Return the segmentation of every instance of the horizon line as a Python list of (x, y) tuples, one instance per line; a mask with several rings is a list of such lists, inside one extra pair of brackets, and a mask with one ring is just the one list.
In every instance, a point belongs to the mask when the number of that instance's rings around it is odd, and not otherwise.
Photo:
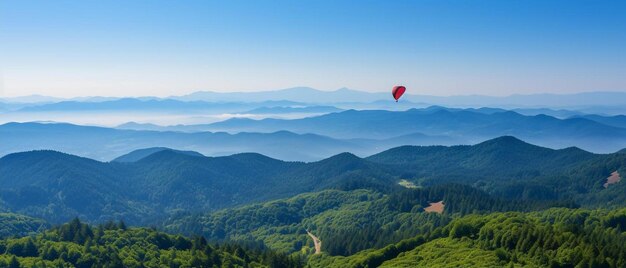
[[(388, 91), (370, 91), (355, 89), (344, 87), (329, 90), (325, 89), (321, 89), (305, 86), (295, 86), (293, 87), (264, 90), (249, 90), (227, 91), (220, 91), (200, 89), (177, 95), (108, 95), (97, 95), (63, 96), (48, 95), (39, 93), (26, 95), (0, 96), (0, 100), (6, 100), (23, 98), (36, 97), (52, 98), (62, 100), (67, 100), (95, 98), (115, 98), (119, 99), (126, 98), (149, 98), (168, 99), (186, 96), (198, 93), (231, 94), (249, 94), (274, 92), (290, 90), (303, 89), (319, 91), (325, 93), (331, 93), (346, 90), (369, 94), (375, 94), (388, 93)], [(407, 92), (406, 96), (423, 96), (447, 98), (448, 97), (466, 97), (477, 96), (484, 97), (503, 98), (515, 96), (551, 95), (562, 96), (595, 93), (626, 93), (626, 89), (622, 90), (605, 90), (571, 92), (563, 93), (555, 93), (547, 92), (523, 94), (524, 93), (516, 93), (504, 95), (472, 94), (432, 95), (434, 94), (417, 94)]]

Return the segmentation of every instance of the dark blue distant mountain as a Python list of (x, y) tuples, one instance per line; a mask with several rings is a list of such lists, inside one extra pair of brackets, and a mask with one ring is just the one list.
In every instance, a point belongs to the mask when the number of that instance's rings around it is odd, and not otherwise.
[(265, 119), (261, 120), (243, 119), (232, 119), (208, 125), (206, 129), (214, 131), (222, 131), (237, 132), (242, 131), (269, 132), (281, 129), (299, 133), (314, 133), (337, 138), (352, 138), (383, 139), (416, 133), (421, 133), (432, 136), (445, 136), (463, 140), (470, 143), (505, 135), (514, 135), (537, 144), (554, 148), (574, 146), (597, 152), (613, 152), (618, 148), (626, 147), (626, 128), (607, 125), (584, 118), (559, 119), (548, 115), (525, 116), (511, 111), (499, 112), (469, 109), (451, 109), (440, 107), (431, 107), (424, 109), (414, 109), (396, 112), (392, 111), (372, 110), (357, 111), (353, 110), (300, 119)]
[(622, 128), (626, 128), (626, 116), (624, 115), (609, 116), (605, 116), (589, 114), (590, 115), (580, 115), (572, 117), (573, 118), (583, 118), (595, 121), (603, 124)]
[(422, 102), (445, 106), (468, 107), (485, 107), (483, 106), (502, 108), (543, 108), (560, 109), (564, 108), (571, 109), (576, 108), (576, 110), (593, 107), (599, 108), (604, 106), (617, 107), (626, 107), (626, 92), (611, 91), (613, 92), (590, 92), (563, 94), (516, 94), (508, 96), (461, 95), (453, 96), (436, 96), (418, 95), (414, 96), (408, 95), (407, 99), (414, 101), (420, 100)]
[[(62, 151), (103, 161), (108, 161), (133, 150), (154, 147), (165, 147), (183, 151), (192, 150), (207, 155), (225, 155), (243, 152), (256, 152), (280, 159), (304, 161), (315, 161), (342, 152), (349, 151), (359, 155), (366, 155), (401, 145), (420, 145), (439, 144), (450, 145), (464, 143), (464, 140), (438, 135), (433, 136), (416, 133), (385, 139), (337, 139), (315, 134), (298, 134), (287, 131), (278, 131), (266, 133), (244, 132), (233, 134), (221, 132), (188, 132), (116, 129), (53, 123), (9, 123), (0, 126), (0, 135), (4, 141), (0, 145), (0, 155), (27, 150), (50, 149)], [(192, 130), (195, 126), (182, 126), (162, 127), (154, 125), (140, 125), (135, 127), (162, 129), (179, 129)]]
[(23, 108), (31, 106), (35, 106), (39, 104), (27, 103), (22, 103), (4, 102), (0, 102), (0, 113), (11, 112), (16, 111)]
[(114, 162), (134, 162), (138, 161), (155, 153), (163, 151), (173, 151), (180, 154), (186, 154), (186, 155), (202, 157), (203, 155), (197, 152), (191, 151), (186, 151), (174, 150), (169, 148), (161, 147), (152, 147), (154, 148), (149, 148), (136, 150), (129, 153), (116, 158), (111, 161)]
[(20, 123), (9, 123), (0, 126), (0, 136), (3, 140), (0, 144), (0, 155), (22, 151), (47, 149), (56, 150), (93, 158), (104, 161), (108, 161), (116, 157), (134, 150), (152, 147), (166, 147), (178, 150), (192, 150), (208, 155), (226, 155), (244, 152), (256, 152), (282, 159), (306, 161), (311, 161), (323, 158), (343, 151), (353, 151), (370, 153), (377, 149), (372, 146), (364, 147), (352, 141), (340, 140), (313, 134), (297, 134), (286, 131), (280, 131), (269, 133), (240, 133), (236, 134), (204, 132), (194, 133), (125, 130), (64, 124)]
[(552, 116), (558, 118), (564, 119), (565, 118), (583, 115), (583, 113), (579, 111), (560, 109), (538, 108), (533, 109), (531, 108), (516, 108), (518, 109), (513, 109), (512, 111), (525, 115), (529, 115), (531, 116), (538, 115), (542, 114)]

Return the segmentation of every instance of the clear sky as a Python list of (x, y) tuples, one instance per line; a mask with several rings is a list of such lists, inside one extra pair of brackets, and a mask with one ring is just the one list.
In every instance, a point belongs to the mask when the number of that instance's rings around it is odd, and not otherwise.
[(414, 93), (438, 95), (475, 94), (501, 95), (542, 92), (561, 93), (588, 91), (626, 91), (626, 1), (503, 1), (441, 1), (344, 1), (340, 0), (280, 1), (276, 0), (224, 1), (159, 1), (155, 0), (93, 1), (85, 0), (59, 1), (1, 0), (0, 5), (0, 96), (39, 94), (65, 97), (90, 95), (121, 96), (153, 95), (160, 96), (185, 94), (197, 90), (232, 91), (263, 90), (302, 86), (331, 90), (343, 87), (371, 91), (387, 91), (395, 84), (404, 84)]

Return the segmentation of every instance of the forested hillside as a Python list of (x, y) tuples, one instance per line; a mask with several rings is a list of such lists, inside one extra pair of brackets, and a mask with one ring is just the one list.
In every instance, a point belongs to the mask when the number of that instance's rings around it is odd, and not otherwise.
[(11, 211), (45, 219), (52, 222), (59, 223), (77, 216), (94, 220), (104, 221), (115, 215), (122, 218), (130, 217), (135, 214), (140, 215), (146, 208), (142, 205), (131, 201), (134, 194), (128, 187), (129, 179), (125, 174), (125, 170), (109, 164), (52, 151), (34, 151), (9, 155), (0, 159), (0, 183), (4, 186), (0, 190), (0, 195), (5, 207)]
[[(510, 136), (505, 136), (473, 146), (429, 146), (425, 147), (413, 146), (398, 147), (366, 158), (366, 160), (391, 166), (394, 170), (401, 171), (400, 175), (406, 178), (412, 178), (416, 184), (424, 186), (449, 182), (467, 183), (493, 194), (509, 198), (552, 200), (576, 200), (583, 205), (620, 207), (623, 203), (624, 197), (614, 195), (615, 189), (605, 189), (603, 185), (612, 172), (619, 171), (623, 175), (626, 168), (626, 155), (617, 153), (602, 155), (594, 154), (575, 148), (553, 150), (532, 145)], [(612, 188), (623, 188), (624, 184), (616, 185)]]
[(210, 244), (202, 237), (187, 238), (180, 236), (171, 235), (146, 228), (129, 228), (122, 222), (115, 223), (111, 222), (96, 226), (91, 226), (81, 223), (77, 218), (68, 223), (57, 227), (36, 236), (0, 240), (0, 267), (118, 267), (262, 267), (302, 267), (301, 259), (286, 256), (268, 251), (252, 251), (233, 244), (223, 245), (216, 245)]
[(626, 209), (612, 210), (593, 210), (560, 208), (536, 212), (517, 212), (495, 213), (483, 215), (469, 215), (453, 220), (447, 225), (432, 232), (423, 234), (377, 250), (367, 250), (348, 257), (332, 256), (325, 254), (312, 256), (307, 264), (311, 267), (456, 267), (463, 266), (480, 267), (626, 267)]
[(498, 198), (570, 203), (574, 200), (580, 205), (588, 207), (621, 207), (626, 203), (623, 193), (625, 183), (617, 183), (605, 188), (606, 179), (614, 172), (626, 174), (626, 154), (619, 153), (603, 155), (593, 154), (574, 148), (553, 150), (528, 144), (513, 137), (503, 137), (472, 146), (399, 147), (364, 159), (345, 152), (324, 160), (309, 163), (280, 161), (258, 154), (248, 153), (222, 157), (209, 157), (170, 150), (158, 150), (133, 162), (103, 162), (52, 151), (36, 151), (13, 154), (0, 158), (0, 206), (6, 210), (44, 219), (53, 223), (60, 223), (77, 216), (90, 221), (103, 222), (112, 219), (123, 219), (132, 224), (157, 224), (171, 215), (214, 211), (220, 209), (288, 197), (303, 193), (331, 189), (349, 190), (358, 189), (369, 189), (382, 194), (392, 193), (404, 188), (397, 183), (404, 180), (421, 187), (452, 183), (468, 184)]
[(37, 233), (46, 230), (49, 226), (49, 224), (43, 220), (30, 217), (22, 215), (10, 213), (0, 213), (0, 239), (10, 237), (20, 237)]
[[(454, 217), (471, 213), (487, 213), (497, 211), (528, 211), (548, 208), (554, 206), (576, 206), (570, 203), (539, 202), (499, 199), (468, 186), (449, 184), (420, 189), (406, 189), (386, 195), (370, 190), (339, 191), (331, 190), (301, 195), (291, 198), (218, 211), (214, 213), (173, 218), (166, 226), (166, 230), (188, 234), (202, 235), (213, 241), (236, 241), (240, 243), (250, 243), (260, 247), (266, 247), (286, 253), (298, 252), (308, 254), (312, 252), (313, 244), (305, 231), (309, 230), (323, 240), (322, 249), (332, 255), (349, 255), (368, 248), (377, 248), (417, 235), (431, 232), (438, 227), (444, 226)], [(445, 205), (443, 214), (425, 212), (424, 208), (429, 206), (429, 202), (443, 201)]]

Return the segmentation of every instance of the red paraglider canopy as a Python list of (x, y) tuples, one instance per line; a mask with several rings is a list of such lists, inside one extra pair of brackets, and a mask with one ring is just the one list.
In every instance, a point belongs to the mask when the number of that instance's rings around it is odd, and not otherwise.
[(406, 87), (402, 86), (394, 86), (392, 90), (392, 94), (393, 96), (396, 101), (397, 102), (400, 97), (405, 93), (406, 89)]

